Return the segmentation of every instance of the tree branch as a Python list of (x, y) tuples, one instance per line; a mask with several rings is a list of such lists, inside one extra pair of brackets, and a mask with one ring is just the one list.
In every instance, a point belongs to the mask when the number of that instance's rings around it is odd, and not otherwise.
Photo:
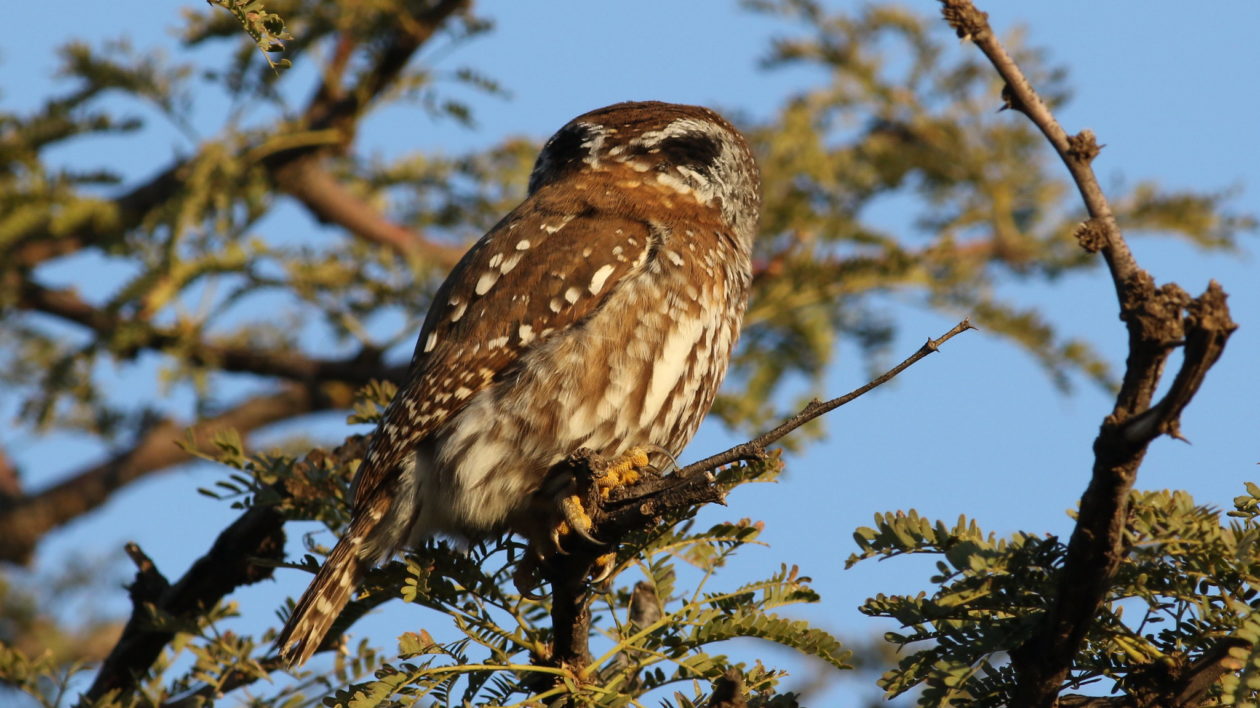
[(11, 246), (0, 261), (23, 270), (29, 270), (43, 262), (93, 246), (103, 246), (122, 238), (126, 232), (139, 226), (152, 210), (172, 198), (183, 186), (182, 174), (189, 164), (185, 161), (169, 167), (146, 182), (107, 202), (109, 214), (108, 218), (92, 213), (85, 216), (74, 226), (75, 235), (56, 237), (50, 236), (51, 214), (26, 228), (23, 234), (14, 237)]
[[(1090, 484), (1084, 493), (1053, 604), (1038, 634), (1010, 654), (1019, 680), (1016, 704), (1040, 708), (1052, 707), (1090, 625), (1103, 602), (1123, 555), (1122, 538), (1128, 498), (1148, 443), (1162, 432), (1179, 437), (1179, 415), (1198, 389), (1234, 328), (1221, 287), (1212, 282), (1204, 294), (1193, 300), (1175, 283), (1156, 288), (1153, 278), (1138, 266), (1124, 239), (1090, 164), (1101, 148), (1090, 130), (1069, 137), (994, 35), (986, 16), (968, 0), (942, 0), (944, 17), (960, 37), (973, 40), (1006, 82), (1003, 94), (1007, 107), (1023, 112), (1045, 136), (1070, 172), (1091, 218), (1076, 233), (1085, 250), (1101, 252), (1109, 268), (1129, 337), (1125, 375), (1111, 414), (1107, 416), (1094, 443), (1095, 459)], [(1164, 365), (1174, 348), (1185, 343), (1183, 364), (1170, 390), (1158, 405), (1151, 406)]]
[(363, 385), (375, 379), (401, 381), (405, 371), (402, 367), (387, 368), (382, 365), (379, 351), (366, 349), (351, 357), (340, 359), (316, 359), (288, 350), (281, 351), (217, 343), (206, 341), (189, 344), (187, 335), (155, 326), (137, 318), (129, 318), (97, 308), (83, 300), (73, 289), (48, 289), (32, 281), (25, 281), (20, 287), (17, 306), (51, 315), (84, 326), (106, 341), (122, 329), (128, 332), (128, 345), (137, 350), (144, 349), (159, 350), (178, 345), (182, 357), (191, 364), (211, 366), (224, 371), (278, 377), (301, 383), (318, 383), (339, 381), (354, 385)]
[(127, 544), (127, 551), (138, 567), (136, 579), (130, 589), (133, 611), (120, 639), (104, 662), (80, 704), (90, 705), (115, 690), (119, 696), (129, 695), (166, 645), (176, 636), (174, 631), (153, 628), (153, 621), (162, 615), (189, 622), (216, 605), (220, 600), (238, 587), (271, 578), (273, 565), (255, 563), (255, 559), (282, 560), (285, 540), (282, 515), (272, 506), (254, 506), (245, 512), (219, 535), (211, 549), (194, 563), (177, 583), (171, 586), (135, 543)]
[(353, 132), (353, 126), (364, 110), (397, 80), (411, 58), (451, 17), (469, 8), (470, 0), (440, 0), (429, 8), (412, 14), (400, 13), (386, 37), (377, 38), (374, 61), (358, 75), (356, 84), (348, 90), (338, 84), (341, 70), (327, 74), (304, 112), (304, 122), (313, 129), (335, 128), (344, 131), (348, 139)]
[(318, 157), (309, 155), (276, 168), (272, 173), (279, 188), (299, 201), (320, 222), (338, 225), (362, 240), (385, 246), (406, 257), (416, 257), (447, 270), (456, 264), (466, 249), (461, 246), (453, 246), (429, 240), (416, 231), (401, 226), (388, 219), (371, 205), (348, 190), (323, 168)]
[(11, 459), (4, 450), (0, 447), (0, 508), (13, 499), (22, 496), (22, 487), (17, 468), (13, 464)]
[[(305, 125), (312, 130), (334, 129), (340, 132), (342, 146), (353, 141), (355, 124), (365, 110), (395, 82), (413, 55), (453, 16), (467, 8), (469, 0), (443, 0), (424, 10), (398, 16), (394, 31), (380, 43), (373, 62), (359, 75), (357, 84), (347, 91), (336, 84), (348, 60), (345, 41), (339, 45), (334, 55), (334, 63), (303, 113)], [(327, 177), (315, 161), (286, 173), (285, 167), (328, 152), (328, 144), (306, 144), (268, 154), (261, 163), (276, 180), (292, 187), (295, 195), (319, 220), (338, 224), (357, 237), (388, 246), (408, 256), (417, 255), (449, 266), (458, 256), (457, 249), (427, 240), (420, 234), (393, 224), (342, 189), (341, 194), (327, 188)], [(106, 218), (94, 213), (82, 219), (70, 236), (52, 237), (50, 220), (30, 225), (23, 235), (15, 236), (2, 262), (27, 270), (49, 260), (117, 240), (140, 225), (156, 209), (186, 187), (186, 177), (197, 160), (196, 155), (168, 167), (144, 183), (108, 203), (113, 212)], [(313, 201), (316, 197), (333, 199), (335, 203), (324, 205)], [(241, 154), (246, 156), (252, 148), (245, 148)]]
[[(0, 560), (18, 563), (27, 562), (40, 539), (47, 533), (101, 505), (118, 489), (144, 476), (193, 459), (192, 453), (176, 445), (184, 426), (165, 419), (149, 427), (131, 448), (76, 474), (49, 489), (0, 504)], [(348, 406), (350, 393), (330, 387), (326, 392), (290, 384), (275, 393), (254, 397), (217, 416), (200, 421), (191, 427), (199, 452), (210, 453), (215, 450), (212, 440), (217, 433), (231, 428), (244, 433), (272, 423), (315, 411)]]
[(704, 472), (713, 471), (724, 465), (740, 461), (757, 460), (765, 457), (767, 447), (808, 422), (846, 404), (894, 378), (903, 371), (927, 356), (937, 351), (942, 344), (963, 332), (975, 328), (965, 319), (936, 339), (930, 339), (913, 354), (899, 364), (875, 379), (845, 395), (824, 402), (812, 401), (798, 413), (771, 430), (748, 441), (717, 454), (688, 465), (677, 473), (679, 477), (688, 477)]

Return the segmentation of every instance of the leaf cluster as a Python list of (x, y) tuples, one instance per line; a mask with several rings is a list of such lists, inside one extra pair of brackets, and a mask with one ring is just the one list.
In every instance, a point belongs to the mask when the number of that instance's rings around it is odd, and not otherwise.
[[(1090, 629), (1062, 688), (1077, 689), (1092, 684), (1135, 697), (1144, 705), (1187, 678), (1198, 660), (1227, 642), (1238, 655), (1239, 666), (1256, 667), (1255, 633), (1260, 601), (1260, 556), (1255, 552), (1260, 530), (1255, 521), (1260, 488), (1251, 484), (1228, 516), (1197, 504), (1184, 492), (1134, 492), (1130, 497), (1124, 556), (1103, 608)], [(1013, 700), (1016, 677), (1007, 657), (1027, 641), (1053, 602), (1067, 546), (1058, 539), (1018, 533), (1004, 539), (983, 532), (975, 522), (961, 517), (954, 525), (930, 521), (913, 512), (876, 515), (874, 526), (855, 531), (859, 550), (847, 563), (922, 553), (936, 558), (932, 594), (873, 596), (860, 607), (863, 613), (896, 621), (902, 629), (885, 634), (886, 640), (907, 652), (897, 666), (885, 673), (880, 682), (890, 697), (920, 688), (920, 705), (1002, 706)], [(1209, 697), (1228, 703), (1253, 703), (1257, 696), (1249, 668), (1240, 676), (1227, 671), (1210, 687)]]

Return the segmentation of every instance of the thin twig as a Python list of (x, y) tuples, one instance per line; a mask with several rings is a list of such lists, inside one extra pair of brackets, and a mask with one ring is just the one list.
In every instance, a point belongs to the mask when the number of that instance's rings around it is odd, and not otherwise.
[(735, 462), (763, 459), (767, 447), (808, 422), (850, 402), (894, 378), (903, 371), (927, 356), (937, 351), (942, 344), (963, 332), (975, 328), (965, 318), (949, 331), (935, 339), (930, 339), (913, 354), (899, 364), (868, 383), (844, 395), (824, 402), (812, 401), (799, 412), (773, 429), (746, 442), (682, 468), (677, 474), (684, 478), (704, 472), (712, 471), (724, 465)]

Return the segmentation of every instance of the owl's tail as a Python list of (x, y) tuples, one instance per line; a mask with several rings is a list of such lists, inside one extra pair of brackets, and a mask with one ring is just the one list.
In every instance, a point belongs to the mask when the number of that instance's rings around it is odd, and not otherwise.
[(297, 603), (294, 610), (276, 641), (281, 657), (291, 666), (299, 666), (305, 663), (323, 643), (326, 634), (367, 572), (368, 564), (360, 553), (364, 534), (357, 533), (353, 523), (351, 529), (339, 540), (312, 582)]

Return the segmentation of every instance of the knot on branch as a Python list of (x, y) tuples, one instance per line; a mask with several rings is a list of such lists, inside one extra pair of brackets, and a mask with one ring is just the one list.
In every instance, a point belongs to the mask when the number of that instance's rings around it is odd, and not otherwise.
[(1120, 318), (1129, 325), (1131, 338), (1144, 343), (1158, 343), (1164, 349), (1180, 343), (1184, 334), (1182, 314), (1191, 301), (1190, 297), (1177, 283), (1169, 283), (1158, 287), (1148, 272), (1140, 269), (1134, 276), (1120, 285), (1121, 303)]
[(942, 16), (959, 38), (965, 41), (978, 39), (988, 34), (990, 30), (987, 13), (977, 9), (970, 0), (942, 0)]
[(1097, 253), (1107, 244), (1108, 230), (1105, 224), (1096, 218), (1092, 218), (1078, 225), (1074, 232), (1073, 236), (1081, 247), (1088, 253)]
[(1088, 164), (1100, 153), (1101, 149), (1094, 134), (1091, 130), (1085, 129), (1075, 135), (1068, 136), (1068, 156), (1079, 163)]
[(1002, 102), (999, 112), (1006, 110), (1015, 110), (1028, 116), (1028, 111), (1018, 93), (1009, 82), (1004, 84), (1000, 94)]

